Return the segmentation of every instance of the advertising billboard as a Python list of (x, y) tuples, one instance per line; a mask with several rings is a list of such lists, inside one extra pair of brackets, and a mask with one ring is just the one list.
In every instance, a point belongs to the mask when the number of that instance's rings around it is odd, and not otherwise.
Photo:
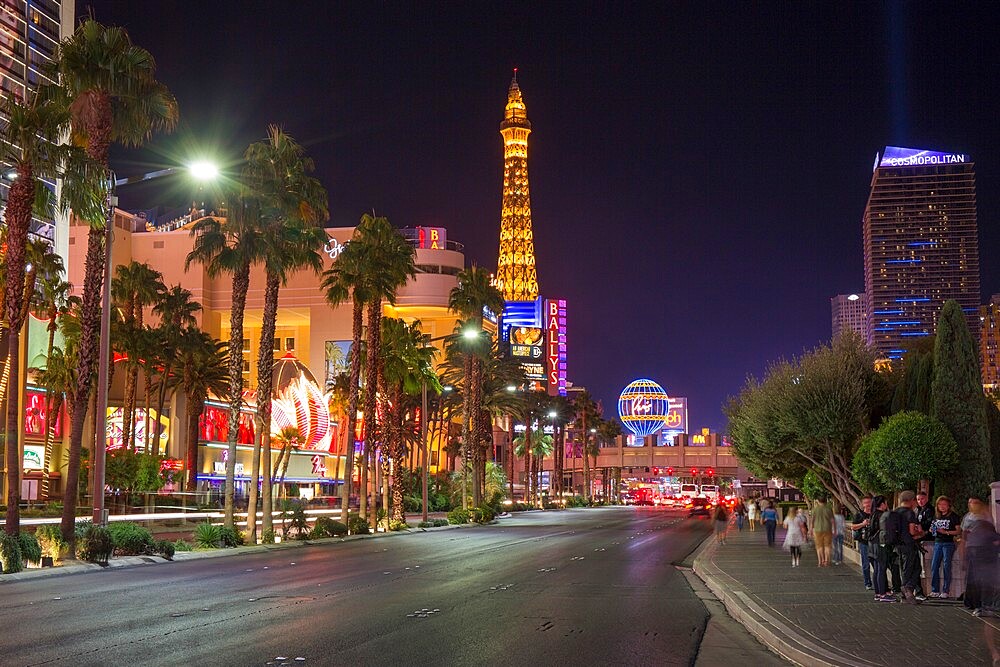
[(545, 300), (546, 361), (547, 381), (548, 394), (566, 396), (567, 355), (566, 336), (566, 300)]
[(660, 436), (660, 446), (675, 446), (674, 438), (678, 435), (688, 432), (688, 410), (686, 397), (669, 397), (669, 407)]
[(447, 234), (445, 228), (441, 227), (417, 227), (417, 247), (421, 249), (446, 249)]
[(541, 360), (543, 355), (544, 335), (542, 328), (521, 326), (509, 329), (510, 356), (514, 358), (531, 360), (537, 362)]
[(878, 167), (920, 166), (954, 164), (969, 162), (969, 156), (964, 154), (941, 152), (926, 150), (891, 146), (887, 146), (884, 151), (878, 163)]

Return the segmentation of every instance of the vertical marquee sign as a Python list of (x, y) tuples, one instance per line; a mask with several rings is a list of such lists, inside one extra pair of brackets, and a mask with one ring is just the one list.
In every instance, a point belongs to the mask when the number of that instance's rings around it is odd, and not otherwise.
[(566, 300), (545, 300), (546, 355), (547, 387), (549, 395), (566, 395), (567, 350), (566, 345)]

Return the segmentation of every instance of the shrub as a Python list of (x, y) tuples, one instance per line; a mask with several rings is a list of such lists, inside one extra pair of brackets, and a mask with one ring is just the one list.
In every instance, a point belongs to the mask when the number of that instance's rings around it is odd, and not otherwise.
[[(422, 495), (406, 495), (404, 498), (404, 511), (413, 513), (421, 511), (422, 507)], [(428, 498), (428, 504), (430, 504), (430, 498)]]
[(449, 521), (446, 519), (432, 519), (432, 523), (434, 527), (440, 527), (449, 525)]
[(566, 499), (565, 507), (570, 508), (586, 507), (586, 500), (582, 496), (576, 495), (570, 497)]
[(297, 539), (306, 539), (310, 531), (304, 504), (299, 500), (286, 501), (284, 506), (282, 519), (283, 523), (284, 535), (286, 539), (294, 532)]
[(155, 543), (155, 551), (168, 560), (172, 560), (176, 550), (176, 545), (168, 540), (160, 540)]
[(234, 527), (222, 527), (219, 531), (219, 541), (222, 547), (232, 548), (244, 545), (245, 539), (243, 533)]
[(472, 509), (470, 519), (477, 524), (485, 524), (489, 523), (495, 519), (495, 514), (491, 507), (487, 505), (483, 505)]
[(18, 536), (4, 534), (0, 543), (0, 563), (2, 563), (2, 570), (4, 574), (20, 572), (23, 568), (23, 564), (20, 543)]
[(174, 544), (175, 551), (190, 552), (192, 550), (191, 544), (186, 541), (182, 539), (178, 539)]
[(41, 547), (36, 537), (33, 533), (22, 531), (17, 535), (23, 562), (40, 563), (42, 556), (42, 552)]
[(154, 540), (149, 530), (132, 522), (113, 522), (108, 526), (114, 545), (114, 555), (144, 555), (154, 552)]
[(334, 520), (329, 517), (320, 517), (317, 520), (310, 535), (311, 538), (315, 539), (327, 537), (331, 537), (343, 535), (347, 533), (347, 526), (341, 522)]
[(198, 525), (193, 535), (193, 539), (195, 543), (199, 548), (208, 549), (218, 548), (222, 538), (220, 526), (214, 525), (208, 522), (205, 522)]
[(85, 535), (88, 530), (93, 524), (90, 519), (85, 519), (76, 521), (74, 529), (76, 538), (78, 541)]
[(409, 527), (405, 520), (391, 519), (389, 523), (389, 530), (395, 532), (401, 531), (408, 530)]
[(434, 527), (434, 522), (430, 520), (428, 521), (423, 521), (419, 522), (417, 527), (420, 528), (427, 528)]
[(368, 534), (371, 532), (369, 524), (365, 518), (358, 516), (349, 517), (348, 524), (350, 533), (355, 534)]
[(275, 544), (275, 533), (271, 528), (266, 530), (262, 531), (261, 540), (261, 544)]
[(455, 508), (448, 513), (447, 519), (450, 524), (465, 524), (469, 522), (470, 518), (470, 511), (459, 508)]
[(60, 526), (57, 524), (42, 524), (36, 529), (35, 536), (38, 541), (42, 551), (42, 555), (51, 557), (55, 560), (60, 558), (67, 547), (66, 543), (63, 539)]
[(439, 493), (435, 493), (430, 496), (428, 502), (430, 511), (446, 511), (451, 509), (450, 502), (447, 494)]
[(114, 543), (110, 531), (106, 527), (93, 524), (86, 526), (81, 536), (77, 538), (77, 555), (81, 560), (106, 565), (114, 549)]

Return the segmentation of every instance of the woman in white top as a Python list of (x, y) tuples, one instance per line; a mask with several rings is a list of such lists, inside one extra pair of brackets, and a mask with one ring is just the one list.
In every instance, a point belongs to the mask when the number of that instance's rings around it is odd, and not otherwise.
[(755, 523), (758, 517), (758, 508), (756, 500), (750, 500), (747, 504), (747, 515), (748, 519), (749, 527), (751, 531), (755, 530)]
[(784, 525), (786, 529), (786, 533), (782, 547), (789, 548), (792, 559), (792, 567), (799, 567), (801, 556), (801, 547), (806, 541), (806, 533), (805, 514), (800, 512), (797, 507), (791, 507), (784, 521)]

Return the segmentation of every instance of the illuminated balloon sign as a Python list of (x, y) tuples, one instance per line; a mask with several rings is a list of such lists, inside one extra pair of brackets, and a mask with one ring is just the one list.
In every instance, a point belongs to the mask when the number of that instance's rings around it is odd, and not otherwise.
[(639, 438), (650, 435), (663, 428), (670, 412), (670, 401), (664, 389), (654, 381), (647, 379), (637, 379), (628, 384), (619, 396), (618, 409), (622, 423)]

